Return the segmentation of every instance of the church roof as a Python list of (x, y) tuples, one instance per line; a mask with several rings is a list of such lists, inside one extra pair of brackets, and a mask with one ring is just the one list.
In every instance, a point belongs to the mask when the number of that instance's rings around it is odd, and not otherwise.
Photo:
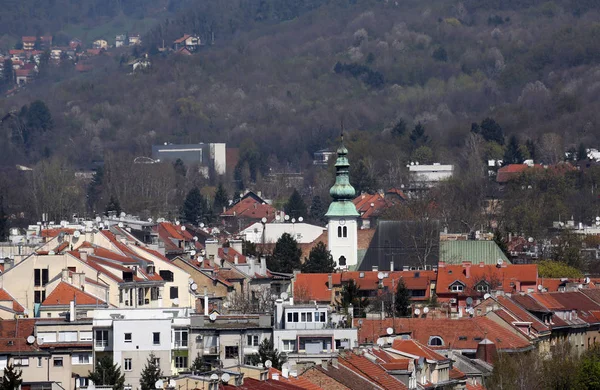
[(327, 217), (350, 217), (355, 218), (359, 216), (359, 215), (353, 202), (352, 202), (356, 194), (354, 187), (350, 184), (349, 175), (349, 167), (350, 165), (347, 157), (348, 151), (343, 144), (337, 149), (336, 172), (336, 179), (335, 183), (330, 190), (330, 194), (333, 199), (326, 214)]

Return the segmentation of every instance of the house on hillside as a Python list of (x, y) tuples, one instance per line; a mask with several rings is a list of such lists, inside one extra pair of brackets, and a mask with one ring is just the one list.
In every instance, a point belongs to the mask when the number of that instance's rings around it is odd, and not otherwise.
[(22, 38), (23, 50), (28, 51), (34, 50), (37, 39), (37, 37), (33, 36), (23, 36)]
[(173, 50), (177, 51), (182, 48), (186, 49), (190, 52), (196, 51), (203, 43), (200, 37), (195, 35), (185, 34), (183, 36), (173, 41)]

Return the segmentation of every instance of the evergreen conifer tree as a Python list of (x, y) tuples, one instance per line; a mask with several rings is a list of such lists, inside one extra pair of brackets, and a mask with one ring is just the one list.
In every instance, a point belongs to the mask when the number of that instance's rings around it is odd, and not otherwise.
[(181, 212), (181, 217), (185, 222), (194, 224), (198, 224), (204, 219), (205, 209), (205, 200), (200, 191), (198, 187), (193, 187), (188, 193), (184, 201)]
[(395, 294), (395, 310), (397, 315), (401, 317), (405, 317), (410, 315), (410, 291), (406, 287), (405, 283), (403, 279), (399, 279)]
[(301, 269), (303, 273), (330, 273), (335, 271), (336, 264), (332, 257), (331, 253), (323, 242), (318, 242), (311, 250), (309, 256), (302, 265)]
[(300, 217), (307, 218), (307, 207), (301, 196), (295, 188), (284, 208), (285, 213), (291, 217), (289, 218), (294, 218), (298, 219)]
[(288, 233), (284, 233), (278, 240), (272, 254), (268, 259), (268, 266), (271, 271), (289, 273), (293, 273), (293, 271), (301, 269), (301, 250), (298, 246), (297, 241)]
[(18, 390), (23, 381), (22, 378), (22, 371), (15, 368), (13, 364), (9, 364), (4, 368), (4, 372), (0, 386), (0, 390)]
[(89, 373), (88, 378), (97, 386), (112, 386), (112, 390), (124, 390), (125, 378), (117, 364), (113, 364), (112, 356), (104, 356), (96, 361), (95, 370)]
[(148, 358), (145, 366), (141, 373), (141, 376), (139, 381), (141, 390), (155, 390), (155, 383), (164, 375), (157, 362), (156, 356), (152, 352)]
[(118, 217), (121, 214), (122, 210), (119, 201), (117, 197), (113, 195), (111, 195), (109, 202), (106, 206), (105, 209), (105, 215), (108, 216), (110, 212), (115, 212)]
[(213, 209), (215, 213), (220, 214), (223, 210), (223, 208), (228, 206), (228, 195), (222, 183), (219, 183), (219, 184), (216, 191), (213, 203)]

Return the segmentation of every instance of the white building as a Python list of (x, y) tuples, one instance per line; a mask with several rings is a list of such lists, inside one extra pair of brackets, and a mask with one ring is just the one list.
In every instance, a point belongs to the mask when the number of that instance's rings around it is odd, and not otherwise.
[(187, 369), (191, 363), (188, 358), (188, 331), (190, 323), (190, 308), (171, 308), (169, 309), (113, 309), (95, 310), (93, 319), (94, 341), (94, 352), (96, 360), (105, 353), (111, 354), (114, 362), (120, 366), (124, 373), (126, 386), (131, 385), (134, 389), (139, 387), (139, 381), (141, 373), (149, 357), (153, 352), (165, 376), (176, 374), (179, 369)]
[(452, 165), (435, 163), (430, 165), (419, 165), (417, 164), (408, 166), (411, 180), (415, 182), (427, 185), (432, 185), (442, 180), (448, 179), (453, 176), (454, 166)]
[(329, 306), (321, 305), (294, 305), (292, 301), (285, 305), (279, 298), (276, 302), (275, 315), (275, 327), (273, 331), (273, 339), (275, 348), (287, 354), (288, 360), (292, 365), (319, 364), (336, 356), (341, 349), (350, 349), (358, 346), (358, 339), (357, 328), (345, 328), (342, 322), (338, 323), (333, 322)]
[(276, 243), (279, 238), (285, 233), (289, 234), (300, 244), (306, 244), (311, 243), (319, 237), (325, 230), (325, 228), (319, 226), (301, 222), (293, 223), (268, 223), (264, 224), (260, 222), (256, 222), (240, 232), (241, 235), (243, 235), (245, 240), (256, 244), (267, 243)]

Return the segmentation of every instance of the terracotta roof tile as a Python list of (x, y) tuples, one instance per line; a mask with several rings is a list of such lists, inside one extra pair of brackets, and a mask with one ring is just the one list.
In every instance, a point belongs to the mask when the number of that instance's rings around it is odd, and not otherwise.
[(496, 299), (501, 305), (519, 321), (526, 322), (531, 322), (533, 329), (537, 332), (549, 332), (550, 328), (538, 319), (517, 303), (508, 297), (502, 296), (498, 296)]
[(273, 379), (273, 374), (278, 375), (278, 379), (280, 382), (287, 383), (294, 385), (306, 390), (323, 390), (323, 388), (314, 384), (308, 380), (302, 377), (293, 377), (288, 375), (288, 378), (283, 377), (282, 372), (276, 369), (271, 367), (268, 374), (270, 379)]
[(37, 343), (29, 344), (27, 342), (27, 337), (34, 334), (36, 319), (20, 319), (18, 320), (4, 320), (0, 321), (0, 339), (3, 341), (0, 344), (0, 353), (5, 354), (14, 354), (30, 352), (39, 350)]
[(411, 355), (425, 358), (425, 359), (433, 361), (447, 361), (448, 359), (422, 344), (418, 342), (413, 339), (397, 339), (393, 341), (392, 348), (398, 351)]
[(77, 305), (87, 305), (106, 304), (103, 300), (93, 296), (65, 282), (60, 282), (50, 294), (46, 298), (42, 303), (42, 306), (63, 305), (69, 305), (72, 300), (75, 300)]
[[(472, 289), (476, 283), (482, 280), (486, 280), (489, 282), (495, 282), (497, 285), (490, 288), (495, 289), (501, 285), (503, 291), (509, 293), (521, 291), (526, 291), (537, 283), (537, 264), (517, 265), (508, 265), (500, 267), (493, 265), (483, 265), (464, 263), (469, 265), (470, 274), (467, 278), (467, 270), (465, 265), (445, 265), (438, 268), (436, 291), (438, 295), (442, 293), (452, 293), (450, 287), (455, 281), (459, 281), (466, 285), (469, 289)], [(466, 291), (465, 293), (471, 293), (471, 291)]]
[(407, 388), (404, 384), (389, 374), (387, 372), (384, 368), (377, 364), (362, 356), (357, 355), (353, 353), (338, 356), (338, 362), (343, 365), (360, 373), (377, 384), (388, 390), (406, 390)]

